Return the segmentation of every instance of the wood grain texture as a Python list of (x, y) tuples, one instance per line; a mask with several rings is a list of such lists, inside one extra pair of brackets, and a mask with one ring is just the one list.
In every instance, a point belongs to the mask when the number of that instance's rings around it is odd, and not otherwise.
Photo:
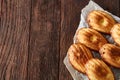
[[(27, 68), (28, 50), (29, 32), (30, 20), (30, 1), (26, 0), (0, 0), (0, 80), (26, 80), (27, 78)], [(22, 4), (25, 3), (27, 4)]]
[(108, 11), (117, 16), (120, 16), (120, 1), (118, 0), (92, 0), (94, 1), (104, 9)]
[(80, 16), (81, 10), (88, 2), (88, 0), (61, 0), (61, 27), (60, 42), (60, 60), (59, 75), (59, 80), (73, 80), (73, 79), (63, 63), (63, 61), (66, 55), (67, 51), (69, 47), (73, 42), (73, 37), (78, 26), (80, 20)]
[(29, 55), (28, 72), (28, 80), (58, 80), (59, 72), (59, 44), (60, 34), (59, 36), (60, 30), (60, 20), (61, 22), (60, 13), (60, 0), (32, 0), (32, 14), (30, 34), (30, 50)]
[[(69, 47), (73, 42), (73, 37), (78, 26), (80, 20), (80, 16), (81, 10), (86, 5), (88, 4), (89, 0), (0, 0), (0, 80), (73, 80), (73, 79), (63, 63), (63, 61), (66, 55), (67, 51)], [(120, 2), (119, 0), (93, 0), (97, 3), (102, 7), (112, 13), (118, 16), (120, 16), (120, 10), (119, 6)]]

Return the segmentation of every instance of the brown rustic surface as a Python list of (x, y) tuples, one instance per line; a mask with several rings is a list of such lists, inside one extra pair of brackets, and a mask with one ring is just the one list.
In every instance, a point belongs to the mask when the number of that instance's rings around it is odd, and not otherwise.
[[(70, 74), (63, 63), (63, 60), (70, 45), (72, 44), (74, 35), (79, 23), (81, 10), (87, 4), (88, 4), (89, 0), (0, 0), (0, 80), (73, 80)], [(119, 6), (120, 2), (119, 0), (93, 0), (105, 9), (114, 14), (118, 16), (120, 16), (120, 10)]]
[(28, 0), (0, 0), (0, 80), (26, 80), (27, 78), (28, 73), (27, 70), (28, 66), (28, 62), (29, 42), (29, 36), (30, 18), (30, 7), (31, 2)]

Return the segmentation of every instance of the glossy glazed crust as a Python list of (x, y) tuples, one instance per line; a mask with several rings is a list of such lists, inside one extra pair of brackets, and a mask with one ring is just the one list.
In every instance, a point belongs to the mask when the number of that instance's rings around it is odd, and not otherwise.
[(114, 80), (114, 78), (113, 74), (111, 70), (102, 60), (96, 59), (92, 59), (88, 61), (85, 66), (86, 70), (86, 73), (89, 78), (89, 80)]
[(98, 51), (99, 51), (99, 50), (103, 45), (107, 43), (106, 39), (98, 32), (93, 29), (87, 28), (82, 28), (78, 30), (76, 34), (76, 39), (78, 43), (82, 43), (83, 44), (91, 49)]
[(110, 33), (110, 31), (114, 24), (116, 23), (114, 19), (107, 13), (103, 11), (97, 10), (93, 10), (95, 11), (90, 12), (87, 17), (87, 21), (89, 26), (91, 27), (89, 28), (92, 28), (98, 31), (105, 33)]
[(72, 44), (68, 50), (68, 57), (71, 64), (74, 68), (80, 72), (85, 73), (85, 67), (84, 66), (89, 59), (93, 58), (92, 54), (89, 49), (84, 46), (84, 45), (77, 43), (76, 44)]
[(105, 61), (111, 65), (115, 67), (120, 68), (120, 47), (118, 47), (112, 44), (106, 44), (100, 49), (99, 53), (100, 51), (101, 56), (103, 59)]
[(111, 30), (111, 35), (115, 42), (120, 46), (120, 24), (115, 24)]

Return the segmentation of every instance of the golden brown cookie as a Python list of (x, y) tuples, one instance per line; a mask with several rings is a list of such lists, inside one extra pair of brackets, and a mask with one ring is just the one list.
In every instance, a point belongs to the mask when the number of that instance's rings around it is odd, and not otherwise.
[(107, 43), (106, 39), (98, 32), (96, 30), (88, 28), (82, 28), (78, 30), (76, 34), (76, 39), (78, 43), (82, 43), (83, 44), (91, 49), (98, 51), (99, 51), (99, 50), (103, 45)]
[(104, 45), (103, 45), (99, 52), (100, 52), (101, 56), (103, 59), (105, 61), (111, 65), (115, 67), (120, 68), (120, 47), (118, 47), (112, 44), (106, 44)]
[(95, 11), (90, 12), (87, 17), (87, 21), (89, 26), (91, 27), (89, 28), (92, 28), (98, 31), (105, 33), (110, 33), (110, 31), (113, 26), (116, 22), (115, 21), (112, 17), (113, 16), (111, 16), (107, 13), (103, 11), (97, 10), (93, 10)]
[(96, 59), (92, 59), (88, 61), (85, 66), (86, 69), (86, 73), (89, 79), (90, 80), (114, 80), (114, 78), (113, 74), (111, 70), (102, 60)]
[(120, 46), (120, 24), (115, 24), (111, 30), (111, 35), (115, 42)]
[(84, 46), (84, 45), (77, 43), (76, 44), (72, 44), (69, 49), (68, 52), (68, 57), (71, 64), (74, 68), (80, 72), (85, 73), (85, 67), (84, 66), (89, 59), (93, 58), (92, 54), (89, 49)]

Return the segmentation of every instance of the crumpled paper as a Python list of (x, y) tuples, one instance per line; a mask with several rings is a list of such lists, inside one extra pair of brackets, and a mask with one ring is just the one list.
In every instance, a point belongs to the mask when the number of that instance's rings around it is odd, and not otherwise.
[[(91, 0), (90, 0), (88, 4), (89, 5), (84, 6), (86, 7), (82, 9), (81, 14), (81, 18), (78, 28), (76, 31), (77, 33), (77, 30), (81, 28), (84, 27), (88, 27), (88, 25), (86, 21), (86, 18), (89, 12), (91, 12), (93, 10), (101, 10), (106, 12), (112, 16), (116, 21), (120, 23), (120, 18), (106, 11), (97, 4)], [(66, 67), (70, 73), (74, 80), (89, 80), (87, 76), (86, 75), (79, 72), (73, 68), (69, 62), (68, 57), (68, 56), (67, 54), (64, 60), (64, 63)], [(115, 68), (110, 66), (110, 67), (112, 70), (114, 74), (115, 78), (115, 80), (120, 80), (120, 69)], [(105, 36), (106, 38), (110, 43), (114, 43), (114, 42), (111, 37), (110, 35), (104, 35), (103, 33), (104, 38)], [(93, 51), (92, 52), (95, 58), (96, 57), (100, 59), (101, 58), (99, 54), (100, 53), (97, 53)], [(73, 39), (73, 43), (74, 43), (78, 42), (76, 40), (76, 34)]]

